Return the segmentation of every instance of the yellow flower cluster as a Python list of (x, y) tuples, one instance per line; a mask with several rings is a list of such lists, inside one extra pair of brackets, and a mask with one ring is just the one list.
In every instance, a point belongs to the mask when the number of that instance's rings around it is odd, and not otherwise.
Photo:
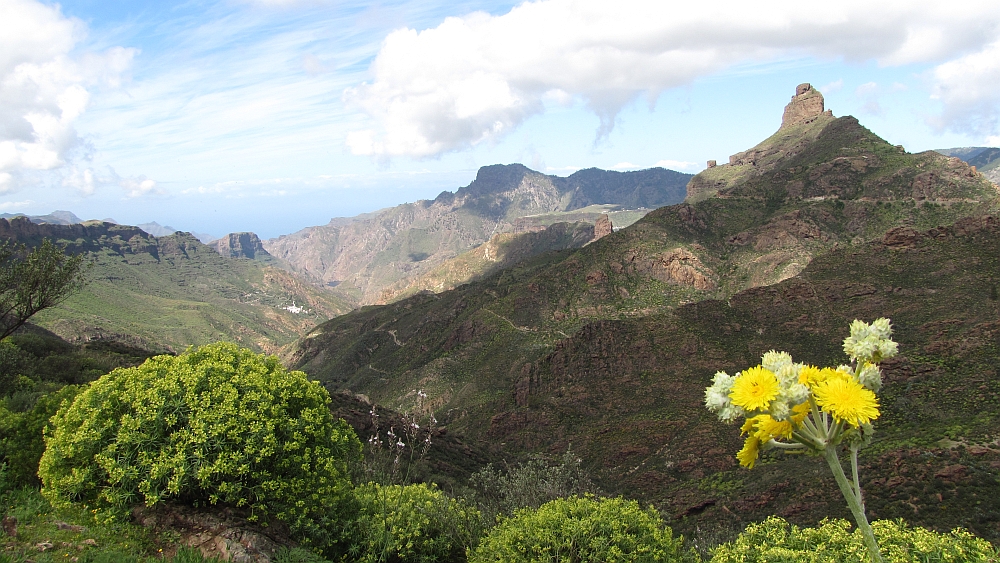
[(851, 325), (851, 335), (845, 339), (845, 349), (855, 362), (854, 366), (842, 365), (836, 368), (813, 366), (794, 362), (789, 353), (772, 351), (763, 354), (760, 364), (731, 376), (721, 371), (714, 376), (712, 385), (705, 390), (705, 406), (727, 422), (745, 417), (742, 433), (748, 436), (737, 457), (741, 465), (750, 468), (754, 466), (761, 450), (771, 447), (820, 451), (830, 443), (837, 443), (852, 431), (856, 434), (871, 432), (870, 423), (879, 417), (879, 404), (875, 392), (881, 387), (881, 372), (875, 362), (896, 355), (897, 344), (890, 340), (891, 330), (888, 319), (879, 319), (870, 325), (856, 320)]

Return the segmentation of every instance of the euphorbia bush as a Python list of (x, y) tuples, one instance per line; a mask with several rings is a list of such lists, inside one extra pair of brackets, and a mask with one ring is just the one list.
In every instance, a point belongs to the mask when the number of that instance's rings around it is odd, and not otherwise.
[[(714, 550), (711, 563), (827, 563), (869, 563), (869, 554), (859, 529), (852, 530), (847, 520), (824, 520), (816, 528), (799, 528), (777, 517), (772, 517), (763, 522), (751, 524), (732, 542), (721, 545)], [(990, 543), (959, 529), (946, 534), (908, 526), (902, 521), (881, 520), (871, 523), (886, 563), (967, 563), (996, 561), (998, 554)]]
[(137, 504), (153, 505), (166, 500), (198, 506), (222, 504), (245, 508), (253, 519), (275, 517), (284, 521), (304, 539), (320, 546), (333, 542), (328, 534), (345, 515), (337, 513), (352, 499), (347, 463), (359, 457), (361, 446), (352, 429), (342, 420), (334, 420), (328, 407), (329, 395), (318, 383), (308, 381), (304, 373), (286, 370), (274, 356), (259, 355), (230, 343), (217, 343), (198, 348), (178, 356), (154, 356), (139, 367), (117, 369), (96, 381), (53, 417), (39, 471), (45, 496), (54, 504), (84, 502), (99, 515), (113, 516)]
[(476, 509), (446, 495), (435, 487), (424, 484), (400, 485), (384, 485), (369, 483), (355, 489), (359, 509), (353, 535), (355, 560), (366, 563), (389, 561), (401, 563), (427, 563), (464, 560), (466, 549), (474, 539), (479, 527), (479, 515)]
[(512, 563), (524, 563), (542, 561), (563, 561), (579, 563), (600, 562), (616, 563), (698, 561), (697, 555), (683, 550), (682, 539), (672, 537), (672, 530), (665, 526), (659, 514), (652, 508), (642, 509), (636, 501), (619, 498), (599, 499), (588, 495), (581, 497), (575, 496), (548, 502), (537, 509), (519, 509), (513, 517), (501, 520), (481, 542), (468, 560), (475, 563), (497, 562)]

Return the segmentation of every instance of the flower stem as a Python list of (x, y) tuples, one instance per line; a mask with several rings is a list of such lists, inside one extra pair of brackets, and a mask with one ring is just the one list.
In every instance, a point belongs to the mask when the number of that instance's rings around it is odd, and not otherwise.
[(865, 512), (860, 500), (860, 495), (855, 494), (855, 489), (844, 472), (834, 445), (827, 445), (824, 449), (823, 453), (845, 499), (863, 536), (864, 541), (874, 563), (884, 563), (870, 525), (866, 517)]
[(864, 501), (860, 485), (858, 471), (858, 451), (859, 447), (857, 443), (855, 443), (850, 446), (852, 470), (855, 492), (860, 505), (863, 511), (865, 511)]

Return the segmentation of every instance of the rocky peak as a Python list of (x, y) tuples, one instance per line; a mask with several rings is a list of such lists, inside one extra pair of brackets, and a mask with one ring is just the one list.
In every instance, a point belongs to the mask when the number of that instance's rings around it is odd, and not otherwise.
[(264, 249), (262, 242), (254, 232), (239, 232), (237, 233), (231, 233), (211, 243), (212, 247), (223, 256), (234, 258), (258, 259), (272, 256)]
[(611, 234), (613, 231), (613, 226), (609, 215), (605, 213), (600, 216), (596, 221), (594, 228), (594, 236), (593, 240), (597, 240)]
[(807, 82), (796, 86), (796, 93), (784, 110), (781, 127), (772, 135), (751, 149), (731, 155), (728, 164), (714, 165), (716, 161), (709, 161), (706, 170), (691, 179), (687, 186), (687, 202), (694, 202), (712, 195), (722, 190), (767, 172), (799, 154), (817, 138), (826, 126), (835, 121), (831, 111), (825, 110), (823, 95)]
[[(785, 128), (792, 125), (802, 123), (808, 123), (825, 112), (824, 99), (821, 93), (813, 88), (808, 82), (796, 86), (796, 92), (784, 110), (781, 128)], [(828, 116), (833, 114), (827, 111)]]

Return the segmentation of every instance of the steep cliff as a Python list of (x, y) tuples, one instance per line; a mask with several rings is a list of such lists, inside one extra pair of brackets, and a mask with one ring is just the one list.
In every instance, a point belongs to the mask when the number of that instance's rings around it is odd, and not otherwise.
[(242, 258), (246, 259), (267, 261), (271, 259), (271, 255), (267, 252), (258, 236), (254, 233), (250, 232), (241, 232), (237, 233), (231, 233), (208, 244), (223, 256), (233, 258)]

